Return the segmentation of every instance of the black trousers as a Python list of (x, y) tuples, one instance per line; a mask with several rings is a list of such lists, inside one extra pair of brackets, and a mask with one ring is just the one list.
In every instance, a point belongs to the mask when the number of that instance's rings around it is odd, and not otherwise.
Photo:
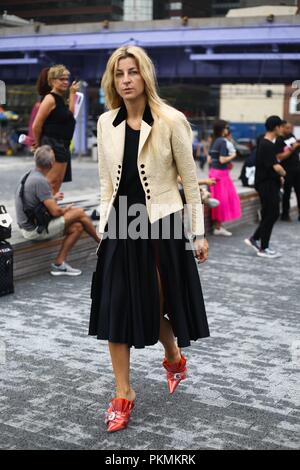
[(282, 204), (282, 216), (286, 217), (289, 215), (290, 205), (291, 190), (294, 188), (296, 194), (299, 213), (300, 216), (300, 171), (292, 171), (287, 173), (285, 180), (284, 187), (284, 192)]
[(268, 248), (271, 235), (273, 227), (275, 223), (279, 216), (280, 210), (280, 189), (278, 185), (275, 181), (267, 181), (260, 184), (258, 188), (256, 188), (259, 194), (260, 199), (262, 208), (261, 209), (261, 221), (258, 227), (253, 236), (254, 240), (261, 240), (261, 249), (265, 249)]

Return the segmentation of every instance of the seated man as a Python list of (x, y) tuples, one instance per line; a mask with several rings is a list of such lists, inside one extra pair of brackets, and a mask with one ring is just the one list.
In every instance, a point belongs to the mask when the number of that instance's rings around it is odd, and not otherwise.
[[(34, 155), (35, 159), (35, 168), (31, 171), (23, 184), (23, 198), (22, 195), (22, 179), (24, 182), (24, 175), (21, 179), (17, 189), (15, 200), (17, 220), (18, 225), (24, 238), (30, 240), (46, 240), (58, 236), (66, 235), (62, 242), (61, 248), (55, 260), (55, 263), (51, 264), (51, 274), (55, 276), (62, 275), (76, 276), (81, 274), (81, 270), (72, 268), (65, 260), (69, 252), (79, 238), (84, 230), (99, 244), (100, 240), (91, 220), (84, 210), (79, 208), (74, 208), (70, 205), (64, 208), (59, 207), (56, 200), (63, 199), (63, 193), (58, 193), (52, 197), (51, 187), (46, 177), (54, 163), (55, 157), (51, 147), (47, 145), (43, 145), (36, 150)], [(47, 229), (37, 225), (36, 219), (30, 215), (42, 202), (51, 217)]]

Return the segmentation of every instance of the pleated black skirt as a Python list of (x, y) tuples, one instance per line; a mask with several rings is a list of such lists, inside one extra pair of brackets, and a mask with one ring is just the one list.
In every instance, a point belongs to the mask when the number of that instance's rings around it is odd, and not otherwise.
[[(120, 343), (126, 343), (130, 347), (141, 348), (158, 343), (159, 338), (160, 316), (160, 302), (157, 269), (160, 275), (164, 299), (163, 314), (169, 318), (179, 347), (186, 347), (190, 345), (190, 341), (209, 336), (209, 330), (198, 269), (191, 243), (185, 235), (180, 210), (152, 224), (148, 221), (149, 231), (155, 227), (156, 239), (150, 237), (146, 239), (141, 238), (133, 239), (129, 237), (116, 239), (109, 236), (103, 239), (100, 245), (96, 269), (93, 274), (91, 290), (91, 308), (89, 330), (89, 335), (94, 335), (99, 339)], [(170, 236), (165, 237), (166, 222), (170, 227)], [(182, 228), (182, 236), (178, 238), (178, 226)], [(128, 225), (135, 218), (127, 216)], [(118, 219), (118, 204), (116, 204), (116, 214)]]

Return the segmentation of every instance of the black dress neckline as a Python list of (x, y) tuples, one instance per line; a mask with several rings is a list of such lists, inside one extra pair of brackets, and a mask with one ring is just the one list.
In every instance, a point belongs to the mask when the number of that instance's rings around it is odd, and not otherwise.
[(132, 128), (133, 127), (129, 126), (129, 125), (126, 121), (126, 127), (131, 131), (138, 133), (140, 132), (140, 129), (137, 130)]

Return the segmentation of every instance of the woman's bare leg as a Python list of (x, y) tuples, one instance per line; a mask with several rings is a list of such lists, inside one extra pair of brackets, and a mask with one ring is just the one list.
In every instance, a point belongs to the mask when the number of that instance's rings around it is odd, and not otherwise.
[(159, 286), (160, 300), (160, 332), (159, 341), (163, 344), (165, 351), (165, 356), (170, 364), (179, 362), (181, 357), (181, 350), (177, 345), (176, 341), (170, 321), (163, 316), (163, 305), (164, 301), (162, 285), (160, 275), (158, 269), (157, 270), (158, 282)]
[[(109, 342), (109, 346), (116, 385), (116, 397), (121, 398), (125, 398), (129, 400), (134, 400), (136, 395), (130, 384), (130, 349), (127, 344), (119, 343)], [(181, 352), (177, 345), (171, 325), (169, 320), (163, 317), (163, 295), (159, 271), (157, 271), (160, 295), (160, 310), (161, 314), (160, 319), (160, 335), (159, 339), (165, 349), (165, 356), (170, 363), (176, 363), (180, 361), (181, 356)]]
[(54, 165), (53, 166), (47, 175), (47, 177), (48, 181), (51, 186), (53, 195), (54, 195), (58, 192), (59, 192), (61, 186), (63, 182), (67, 167), (67, 163), (60, 163), (55, 161)]
[(125, 398), (128, 400), (134, 400), (136, 395), (133, 389), (130, 384), (130, 349), (127, 344), (121, 343), (108, 342), (111, 357), (112, 365), (115, 377), (116, 389), (116, 398)]

